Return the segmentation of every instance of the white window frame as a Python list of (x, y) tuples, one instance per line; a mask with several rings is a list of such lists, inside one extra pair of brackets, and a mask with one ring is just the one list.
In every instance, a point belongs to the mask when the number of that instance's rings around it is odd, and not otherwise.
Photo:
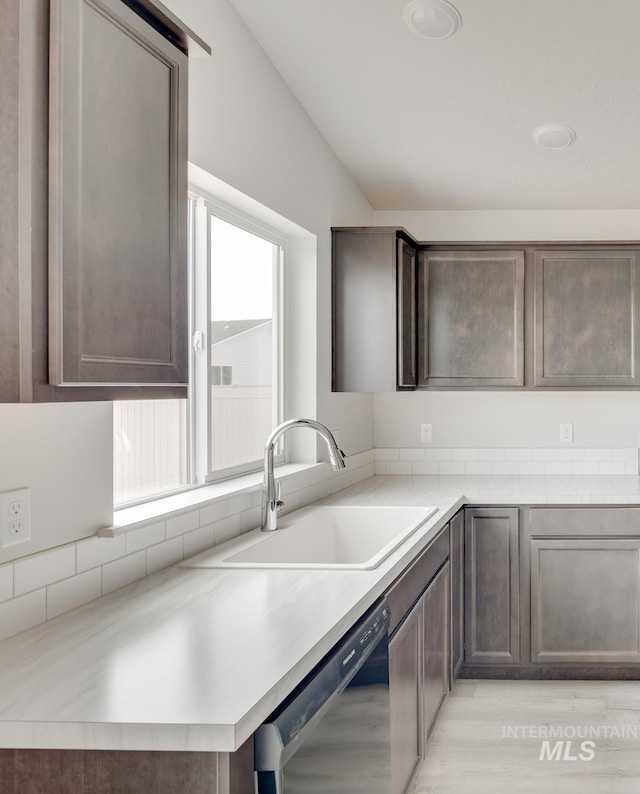
[[(272, 367), (276, 398), (273, 403), (272, 427), (281, 423), (285, 408), (284, 339), (285, 317), (285, 292), (287, 261), (287, 238), (274, 229), (215, 198), (199, 188), (192, 188), (190, 194), (193, 210), (192, 298), (193, 339), (191, 377), (192, 432), (194, 455), (193, 465), (198, 484), (206, 484), (239, 476), (262, 469), (264, 460), (260, 459), (214, 471), (210, 469), (211, 454), (210, 343), (211, 290), (210, 275), (211, 218), (215, 217), (262, 238), (278, 247), (280, 260), (275, 262), (273, 290), (274, 301)], [(275, 457), (276, 463), (284, 463), (285, 457), (282, 444)]]

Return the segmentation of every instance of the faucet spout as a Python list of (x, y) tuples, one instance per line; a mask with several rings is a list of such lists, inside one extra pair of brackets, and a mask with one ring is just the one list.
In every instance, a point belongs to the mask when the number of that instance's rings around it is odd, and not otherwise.
[(265, 444), (264, 467), (263, 504), (261, 527), (262, 531), (272, 531), (278, 528), (277, 521), (278, 511), (284, 506), (284, 502), (280, 499), (280, 490), (276, 483), (274, 472), (274, 454), (276, 445), (281, 436), (291, 428), (300, 427), (309, 427), (315, 430), (323, 439), (327, 446), (330, 464), (334, 470), (344, 469), (346, 466), (344, 453), (338, 448), (336, 440), (330, 430), (324, 425), (314, 420), (308, 419), (292, 419), (281, 424), (274, 429), (269, 436)]

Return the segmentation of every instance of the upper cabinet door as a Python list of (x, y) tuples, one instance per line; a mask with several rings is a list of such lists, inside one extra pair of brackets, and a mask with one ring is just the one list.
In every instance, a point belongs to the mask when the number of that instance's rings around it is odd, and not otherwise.
[(561, 251), (537, 251), (535, 257), (535, 386), (628, 386), (640, 383), (636, 358), (639, 342), (637, 316), (640, 287), (636, 252), (632, 250), (603, 250)]
[(332, 228), (332, 325), (333, 341), (332, 391), (359, 392), (381, 392), (415, 388), (416, 370), (416, 250), (407, 234), (394, 227)]
[(454, 387), (522, 386), (524, 382), (524, 251), (420, 251), (418, 270), (418, 386)]
[(145, 385), (186, 385), (188, 372), (187, 277), (187, 56), (119, 0), (51, 0), (49, 195), (49, 382), (60, 386)]

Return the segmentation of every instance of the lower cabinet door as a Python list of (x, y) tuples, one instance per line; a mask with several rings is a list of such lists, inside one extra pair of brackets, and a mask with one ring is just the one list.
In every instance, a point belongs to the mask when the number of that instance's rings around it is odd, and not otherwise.
[(465, 626), (465, 662), (470, 665), (481, 664), (520, 664), (520, 587), (519, 512), (517, 508), (500, 508), (469, 508), (465, 510), (465, 537), (464, 542), (465, 576), (464, 620)]
[(423, 596), (423, 647), (422, 670), (422, 718), (424, 743), (425, 747), (435, 723), (436, 718), (449, 687), (449, 563), (446, 563)]
[(531, 540), (531, 661), (535, 663), (635, 663), (640, 662), (640, 540), (604, 539), (535, 539)]
[(391, 739), (391, 773), (393, 794), (404, 794), (408, 786), (421, 755), (419, 662), (420, 634), (422, 623), (422, 605), (420, 601), (409, 614), (392, 639), (389, 645), (389, 668)]

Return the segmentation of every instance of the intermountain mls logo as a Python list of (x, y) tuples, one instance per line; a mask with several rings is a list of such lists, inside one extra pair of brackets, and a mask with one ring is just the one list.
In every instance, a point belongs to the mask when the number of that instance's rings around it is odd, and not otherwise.
[(594, 760), (598, 746), (597, 740), (605, 741), (631, 739), (638, 739), (638, 725), (615, 726), (609, 725), (584, 725), (551, 726), (547, 725), (522, 725), (502, 727), (502, 738), (529, 740), (540, 740), (539, 761), (577, 761), (588, 762)]

